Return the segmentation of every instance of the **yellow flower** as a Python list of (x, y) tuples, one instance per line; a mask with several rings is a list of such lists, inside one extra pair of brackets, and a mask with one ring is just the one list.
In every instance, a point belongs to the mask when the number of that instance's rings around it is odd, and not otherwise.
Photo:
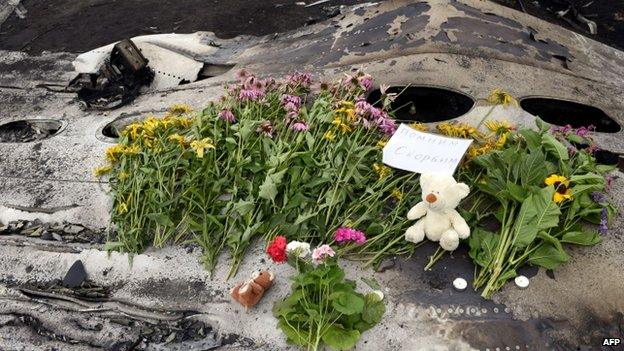
[(338, 116), (336, 116), (332, 122), (333, 125), (343, 134), (351, 131), (351, 127), (347, 124), (343, 122), (341, 118)]
[(192, 123), (192, 119), (183, 117), (180, 117), (176, 119), (178, 126), (185, 128), (189, 128)]
[(191, 148), (195, 151), (198, 157), (199, 158), (203, 158), (205, 150), (208, 149), (213, 149), (216, 147), (212, 144), (212, 140), (209, 138), (205, 138), (201, 140), (195, 140), (190, 143)]
[(556, 203), (560, 203), (566, 200), (572, 199), (572, 190), (568, 188), (561, 192), (558, 190), (556, 191), (553, 196), (553, 201)]
[(557, 175), (558, 174), (553, 174), (551, 175), (545, 179), (545, 184), (550, 186), (551, 185), (559, 186), (559, 184), (562, 184), (569, 188), (569, 182), (565, 176)]
[(326, 140), (330, 141), (334, 141), (336, 136), (334, 132), (330, 130), (328, 130), (328, 131), (324, 133), (323, 138)]
[(128, 208), (126, 204), (127, 203), (121, 202), (117, 205), (116, 210), (118, 214), (122, 214), (128, 212)]
[(426, 132), (430, 129), (424, 124), (419, 122), (415, 122), (410, 124), (409, 123), (409, 127), (418, 131), (421, 131)]
[(118, 174), (118, 178), (121, 180), (124, 180), (128, 178), (129, 176), (129, 174), (127, 172), (123, 171)]
[(122, 131), (122, 135), (127, 135), (133, 140), (139, 139), (138, 138), (142, 131), (142, 124), (138, 123), (133, 123), (129, 125)]
[(502, 134), (501, 134), (495, 142), (495, 146), (498, 150), (499, 149), (503, 148), (507, 140), (508, 136), (509, 133), (507, 132)]
[(353, 109), (355, 105), (354, 102), (345, 100), (341, 100), (339, 103), (339, 105), (343, 108), (349, 109)]
[(185, 104), (175, 104), (171, 106), (170, 106), (168, 110), (169, 113), (173, 115), (180, 115), (189, 113), (193, 111), (193, 110), (189, 105)]
[(441, 134), (453, 137), (464, 138), (483, 138), (483, 134), (478, 131), (473, 127), (469, 125), (461, 123), (454, 123), (444, 122), (437, 125), (437, 129)]
[(382, 139), (383, 140), (379, 140), (376, 145), (377, 147), (382, 148), (387, 144), (387, 141)]
[(148, 116), (143, 123), (143, 129), (145, 133), (149, 136), (150, 136), (158, 129), (161, 124), (161, 120), (160, 120), (154, 116)]
[(403, 194), (400, 190), (395, 188), (390, 195), (394, 198), (399, 201), (403, 198)]
[(112, 164), (116, 163), (119, 159), (119, 156), (124, 153), (123, 152), (124, 148), (121, 144), (117, 144), (108, 148), (107, 148), (105, 153), (107, 161)]
[(553, 196), (553, 201), (556, 203), (560, 203), (566, 200), (572, 199), (572, 192), (569, 181), (565, 176), (557, 175), (558, 174), (553, 174), (545, 179), (545, 184), (549, 186), (555, 186), (555, 192)]
[(508, 121), (504, 120), (499, 121), (497, 120), (489, 120), (484, 123), (487, 128), (491, 131), (495, 133), (500, 133), (498, 132), (504, 133), (509, 131), (515, 129), (515, 126), (512, 126)]
[(186, 141), (185, 137), (176, 133), (176, 134), (169, 135), (167, 139), (170, 141), (174, 141), (179, 143), (178, 144), (182, 147), (185, 147), (186, 143)]
[(96, 168), (94, 171), (94, 175), (97, 177), (101, 177), (101, 176), (110, 172), (111, 172), (113, 167), (109, 165), (108, 166), (104, 166)]
[(390, 168), (384, 165), (380, 165), (376, 163), (374, 164), (373, 165), (373, 170), (378, 176), (380, 180), (384, 178), (389, 175), (391, 171)]
[(124, 148), (122, 152), (125, 155), (133, 154), (137, 154), (140, 152), (140, 148), (139, 145), (135, 144), (134, 145), (127, 147)]
[(501, 105), (507, 106), (507, 105), (511, 104), (517, 107), (518, 103), (510, 94), (499, 89), (494, 89), (490, 94), (487, 99), (488, 102), (493, 105)]

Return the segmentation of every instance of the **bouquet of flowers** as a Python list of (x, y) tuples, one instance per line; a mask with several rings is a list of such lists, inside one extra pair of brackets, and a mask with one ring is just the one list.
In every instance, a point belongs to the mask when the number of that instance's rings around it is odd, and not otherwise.
[[(345, 279), (345, 273), (338, 264), (336, 251), (328, 244), (323, 244), (312, 250), (309, 243), (294, 241), (287, 243), (285, 236), (276, 236), (267, 249), (267, 253), (276, 263), (287, 262), (297, 269), (297, 274), (291, 278), (292, 282), (290, 296), (274, 303), (273, 314), (278, 320), (278, 326), (284, 333), (288, 342), (312, 350), (318, 350), (324, 344), (335, 350), (347, 350), (353, 348), (360, 338), (361, 333), (375, 326), (381, 319), (385, 311), (382, 291), (376, 290), (365, 295), (357, 292), (355, 282)], [(333, 241), (339, 245), (363, 245), (366, 240), (364, 233), (353, 228), (341, 227), (335, 233)]]

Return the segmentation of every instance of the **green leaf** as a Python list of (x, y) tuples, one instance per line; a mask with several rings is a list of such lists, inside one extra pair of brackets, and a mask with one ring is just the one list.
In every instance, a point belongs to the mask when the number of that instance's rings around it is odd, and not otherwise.
[(365, 296), (365, 305), (362, 312), (362, 320), (369, 324), (375, 325), (380, 322), (385, 312), (385, 306), (383, 302), (378, 300), (378, 295), (370, 293)]
[(240, 216), (244, 216), (251, 212), (255, 207), (254, 203), (250, 201), (240, 200), (239, 199), (234, 205), (232, 209), (233, 210), (237, 212)]
[(278, 193), (277, 187), (272, 177), (271, 176), (267, 176), (264, 181), (262, 185), (259, 187), (259, 191), (258, 195), (259, 197), (267, 200), (274, 201)]
[(358, 313), (361, 313), (364, 307), (364, 299), (357, 295), (343, 292), (332, 294), (333, 295), (329, 297), (332, 301), (332, 306), (339, 312), (346, 315), (350, 315)]
[(334, 350), (348, 350), (353, 348), (357, 343), (360, 338), (360, 332), (357, 330), (347, 330), (338, 325), (335, 324), (330, 326), (327, 330), (322, 336), (322, 341)]
[(475, 263), (482, 267), (487, 267), (492, 260), (500, 237), (491, 232), (478, 228), (469, 236), (469, 243), (470, 249), (469, 254)]
[(285, 319), (281, 318), (278, 323), (278, 327), (283, 331), (286, 336), (288, 342), (297, 345), (304, 346), (308, 343), (307, 338), (307, 331), (299, 331), (292, 327), (287, 323)]
[(599, 233), (596, 231), (573, 231), (565, 233), (562, 237), (561, 242), (579, 245), (592, 246), (597, 244), (601, 242), (602, 240)]
[(167, 214), (160, 213), (150, 213), (146, 215), (146, 217), (160, 225), (169, 227), (173, 227), (175, 225), (174, 224)]
[(530, 196), (523, 202), (521, 208), (515, 221), (514, 229), (515, 235), (514, 245), (519, 248), (523, 248), (532, 243), (539, 231), (557, 226), (559, 221), (559, 216), (561, 212), (558, 206), (552, 201), (552, 197), (555, 191), (553, 187), (545, 187), (537, 193)]
[(569, 159), (569, 155), (566, 146), (560, 142), (552, 135), (548, 133), (542, 134), (542, 144), (545, 150), (549, 153), (554, 156), (559, 160), (567, 161)]
[(536, 150), (528, 155), (522, 158), (520, 169), (520, 177), (522, 186), (535, 185), (541, 185), (546, 177), (548, 176), (548, 169), (543, 165), (547, 162), (545, 156), (540, 150)]
[(549, 269), (553, 269), (559, 266), (559, 265), (568, 261), (569, 257), (566, 252), (549, 243), (543, 243), (540, 247), (530, 254), (528, 260), (531, 264), (543, 267)]
[(541, 135), (537, 132), (533, 130), (529, 129), (521, 129), (518, 133), (522, 135), (525, 139), (527, 143), (528, 148), (531, 150), (536, 150), (540, 148), (541, 148), (541, 139), (542, 141)]

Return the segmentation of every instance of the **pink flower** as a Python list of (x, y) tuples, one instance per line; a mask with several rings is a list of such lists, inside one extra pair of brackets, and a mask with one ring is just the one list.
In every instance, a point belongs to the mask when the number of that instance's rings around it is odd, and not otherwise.
[(370, 75), (366, 74), (363, 74), (358, 77), (358, 82), (360, 87), (366, 91), (369, 91), (373, 86), (373, 79)]
[(335, 241), (341, 244), (345, 244), (351, 242), (353, 242), (360, 245), (366, 242), (366, 238), (364, 233), (358, 230), (352, 228), (346, 227), (341, 227), (336, 230), (334, 237)]
[(234, 115), (230, 110), (224, 109), (225, 110), (221, 110), (218, 115), (218, 118), (227, 122), (232, 123), (236, 122), (236, 119)]
[(244, 68), (239, 70), (235, 73), (236, 78), (241, 82), (243, 82), (247, 80), (252, 74)]
[(384, 112), (381, 117), (377, 119), (378, 126), (381, 131), (388, 136), (389, 136), (393, 135), (397, 128), (395, 121), (392, 119)]
[(300, 72), (296, 71), (296, 72), (286, 76), (286, 82), (287, 86), (294, 88), (299, 87), (307, 89), (311, 86), (312, 82), (312, 74), (305, 72)]
[(281, 98), (281, 102), (287, 112), (296, 111), (300, 109), (302, 102), (300, 97), (292, 95), (284, 94)]
[(334, 257), (335, 253), (335, 252), (329, 245), (325, 244), (314, 249), (312, 253), (312, 258), (315, 263), (320, 263), (330, 257)]
[(305, 131), (309, 129), (309, 127), (306, 123), (305, 121), (297, 121), (299, 122), (295, 122), (291, 127), (292, 130), (295, 131), (299, 132), (300, 131)]
[(254, 89), (242, 89), (240, 90), (238, 98), (243, 101), (256, 101), (261, 99), (264, 98), (265, 94), (262, 90), (257, 89), (253, 88)]

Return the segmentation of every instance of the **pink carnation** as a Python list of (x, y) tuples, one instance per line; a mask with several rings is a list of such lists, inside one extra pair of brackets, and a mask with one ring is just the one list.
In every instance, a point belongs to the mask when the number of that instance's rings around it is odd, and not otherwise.
[(359, 245), (366, 242), (366, 238), (364, 233), (358, 230), (352, 228), (346, 227), (341, 227), (336, 230), (334, 237), (335, 241), (341, 244), (345, 244), (351, 242), (353, 242)]
[(315, 263), (319, 263), (324, 261), (325, 260), (330, 257), (334, 257), (335, 253), (335, 252), (329, 245), (325, 244), (316, 248), (312, 253), (312, 258)]

